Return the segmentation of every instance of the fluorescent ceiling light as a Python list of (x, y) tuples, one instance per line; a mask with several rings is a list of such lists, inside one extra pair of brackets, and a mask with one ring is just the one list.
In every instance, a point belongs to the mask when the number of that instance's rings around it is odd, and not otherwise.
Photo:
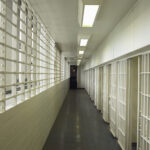
[(81, 59), (78, 59), (77, 62), (78, 67), (79, 66), (81, 62)]
[(96, 17), (99, 7), (99, 5), (85, 5), (84, 7), (83, 22), (82, 27), (92, 27), (94, 23)]
[(84, 51), (80, 50), (79, 53), (80, 55), (84, 54)]
[(88, 39), (81, 39), (80, 44), (80, 46), (86, 46), (88, 42)]

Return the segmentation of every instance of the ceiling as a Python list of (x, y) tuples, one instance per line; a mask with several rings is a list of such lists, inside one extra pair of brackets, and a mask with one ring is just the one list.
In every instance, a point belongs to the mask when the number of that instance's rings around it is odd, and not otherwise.
[(61, 51), (68, 57), (71, 57), (70, 60), (74, 57), (78, 56), (77, 55), (78, 41), (77, 42), (78, 36), (78, 35), (83, 34), (89, 34), (91, 35), (84, 55), (84, 59), (86, 59), (90, 57), (93, 52), (94, 51), (95, 51), (102, 41), (112, 30), (119, 21), (132, 6), (137, 0), (103, 0), (103, 2), (101, 8), (97, 17), (93, 28), (83, 28), (79, 27), (78, 18), (78, 0), (30, 0), (30, 2), (32, 6), (41, 18), (53, 37)]

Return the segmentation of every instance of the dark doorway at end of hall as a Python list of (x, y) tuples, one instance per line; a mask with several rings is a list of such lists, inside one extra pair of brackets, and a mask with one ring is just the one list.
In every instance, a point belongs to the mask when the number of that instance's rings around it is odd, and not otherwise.
[(75, 65), (71, 65), (70, 68), (70, 89), (77, 89), (77, 66)]

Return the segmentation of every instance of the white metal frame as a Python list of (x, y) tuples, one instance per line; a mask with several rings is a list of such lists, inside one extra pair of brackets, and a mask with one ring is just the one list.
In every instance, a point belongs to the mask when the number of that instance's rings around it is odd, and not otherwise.
[(117, 84), (118, 74), (118, 64), (119, 63), (115, 62), (111, 64), (111, 71), (110, 75), (111, 83), (110, 88), (111, 86), (110, 93), (110, 130), (115, 137), (117, 137), (117, 92), (118, 86), (117, 88), (118, 82)]
[[(52, 38), (44, 25), (34, 11), (30, 5), (27, 0), (1, 0), (0, 3), (0, 65), (0, 114), (11, 108), (15, 106), (49, 88), (61, 82), (61, 55), (59, 51), (55, 46), (55, 42)], [(67, 73), (63, 79), (69, 78), (69, 65), (68, 63), (64, 69)], [(63, 62), (67, 63), (64, 59)]]
[(107, 122), (109, 122), (109, 73), (110, 69), (109, 71), (109, 65), (105, 65), (103, 68), (103, 119)]
[[(95, 86), (93, 87), (92, 85), (93, 77), (91, 74), (92, 70), (86, 72), (88, 76), (88, 72), (90, 72), (91, 77), (90, 75), (87, 80), (91, 80), (87, 86), (87, 90), (89, 86), (89, 93), (93, 91), (92, 88), (95, 88), (95, 105), (98, 107), (96, 108), (101, 110), (103, 115), (103, 119), (107, 122), (110, 122), (110, 131), (112, 132), (113, 136), (117, 138), (120, 145), (123, 150), (131, 150), (132, 148), (132, 143), (136, 143), (137, 141), (137, 137), (136, 133), (137, 127), (137, 118), (136, 120), (137, 114), (137, 92), (138, 70), (137, 57), (136, 57), (128, 59), (120, 60), (108, 65), (104, 65), (103, 67), (98, 67), (94, 68), (95, 70), (95, 83), (94, 81)], [(139, 117), (138, 121), (139, 126), (138, 130), (139, 144), (141, 141), (140, 134), (143, 129), (144, 131), (143, 126), (141, 130), (140, 114), (141, 110), (141, 103), (139, 99)], [(139, 60), (146, 58), (147, 57), (140, 56)], [(143, 68), (147, 67), (148, 69), (149, 64), (144, 66), (143, 67)], [(146, 76), (150, 74), (149, 72), (145, 72)], [(142, 79), (145, 85), (146, 82), (145, 79)], [(146, 92), (144, 96), (149, 96)], [(146, 77), (149, 79), (148, 83), (150, 81), (150, 77)], [(147, 59), (147, 63), (149, 63), (149, 59)], [(139, 73), (139, 76), (141, 76), (141, 73)], [(143, 150), (148, 150), (149, 146), (148, 148)], [(150, 69), (148, 70), (146, 71), (150, 71)], [(146, 84), (147, 88), (148, 84)], [(148, 102), (147, 105), (149, 106)], [(144, 64), (146, 64), (145, 61)], [(144, 74), (143, 71), (142, 74)], [(149, 130), (148, 128), (147, 131)]]
[(138, 109), (138, 133), (137, 131), (138, 137), (138, 145), (137, 149), (140, 150), (149, 150), (150, 148), (150, 54), (144, 54), (141, 56), (139, 56), (139, 92)]
[(118, 139), (119, 143), (123, 150), (127, 149), (126, 148), (126, 143), (127, 127), (127, 120), (128, 116), (127, 118), (128, 100), (128, 94), (127, 89), (128, 77), (127, 60), (123, 60), (125, 61), (119, 61), (118, 64), (118, 84), (117, 88), (118, 86), (117, 101), (117, 109), (118, 107), (117, 114), (117, 118), (118, 116), (117, 122)]
[[(93, 94), (93, 88), (95, 88), (94, 95), (95, 93), (95, 105), (98, 107), (96, 108), (101, 110), (103, 115), (103, 119), (107, 122), (110, 122), (110, 131), (112, 132), (113, 136), (117, 138), (120, 145), (123, 150), (131, 150), (132, 148), (132, 143), (136, 143), (137, 142), (136, 138), (137, 138), (136, 132), (137, 128), (137, 118), (136, 120), (137, 114), (137, 90), (138, 70), (137, 57), (121, 60), (114, 62), (110, 65), (105, 65), (102, 67), (98, 67), (94, 68), (95, 70), (95, 83), (94, 81), (95, 86), (94, 87), (92, 86), (93, 76), (91, 74), (93, 70), (92, 69), (86, 73), (88, 76), (88, 72), (90, 72), (90, 75), (87, 80), (90, 80), (89, 84), (87, 84), (87, 90), (89, 86), (89, 93)], [(140, 116), (141, 114), (139, 113), (138, 122), (139, 122), (138, 137), (140, 137), (140, 135), (141, 131), (145, 129), (141, 128)], [(141, 109), (141, 103), (139, 100), (139, 111), (140, 113), (141, 112), (140, 107)], [(147, 57), (140, 56), (139, 60), (146, 58)], [(144, 69), (149, 67), (149, 64), (145, 66), (143, 65)], [(148, 76), (147, 78), (149, 80), (145, 87), (147, 87), (150, 80)], [(146, 83), (145, 79), (141, 79), (144, 81), (144, 85)], [(149, 72), (144, 73), (149, 76)], [(149, 96), (146, 92), (144, 96)], [(147, 59), (147, 63), (149, 63), (149, 59)], [(141, 142), (140, 138), (138, 138), (140, 142), (139, 143)], [(139, 73), (139, 76), (141, 76), (141, 73)], [(149, 146), (148, 148), (143, 150), (148, 150)], [(146, 72), (150, 70), (147, 69)], [(147, 105), (149, 106), (148, 102)], [(145, 61), (144, 64), (146, 64)], [(149, 130), (148, 128), (147, 131)]]
[(103, 67), (100, 67), (99, 70), (99, 81), (97, 81), (99, 84), (99, 94), (98, 105), (98, 109), (102, 111), (100, 112), (103, 112)]
[(97, 108), (98, 110), (99, 108), (98, 107), (99, 93), (99, 67), (98, 67), (96, 68), (95, 69), (95, 104)]

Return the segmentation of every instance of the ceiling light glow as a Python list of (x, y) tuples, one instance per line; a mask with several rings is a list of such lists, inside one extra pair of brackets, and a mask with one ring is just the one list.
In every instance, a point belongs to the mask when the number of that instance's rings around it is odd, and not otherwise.
[(77, 62), (78, 67), (79, 66), (81, 62), (81, 59), (78, 59)]
[(99, 5), (85, 5), (84, 7), (83, 22), (82, 27), (92, 27), (94, 23), (96, 17), (99, 7)]
[(80, 50), (79, 53), (80, 55), (84, 54), (84, 51)]
[(88, 39), (81, 39), (80, 44), (80, 46), (86, 46), (88, 42)]

